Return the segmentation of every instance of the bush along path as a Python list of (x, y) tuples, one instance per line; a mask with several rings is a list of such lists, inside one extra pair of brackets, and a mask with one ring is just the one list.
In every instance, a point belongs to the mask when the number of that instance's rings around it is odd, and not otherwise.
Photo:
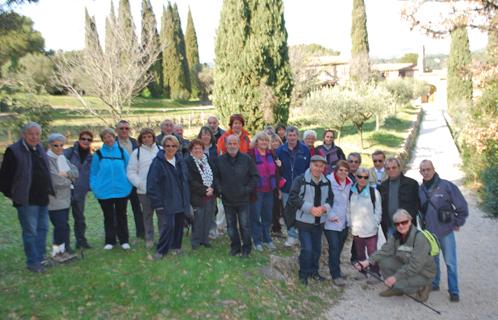
[(427, 304), (440, 311), (441, 316), (406, 297), (381, 298), (378, 293), (384, 289), (384, 284), (366, 285), (366, 279), (351, 267), (346, 266), (349, 256), (349, 251), (347, 247), (343, 250), (345, 270), (349, 276), (346, 287), (340, 300), (322, 315), (325, 319), (432, 319), (498, 319), (498, 309), (496, 302), (498, 287), (496, 248), (498, 241), (498, 221), (489, 217), (477, 207), (476, 195), (462, 185), (463, 174), (460, 169), (461, 159), (442, 114), (441, 110), (430, 104), (424, 107), (424, 118), (408, 170), (407, 175), (421, 182), (418, 167), (422, 159), (431, 159), (441, 177), (457, 184), (461, 189), (469, 204), (469, 217), (465, 225), (456, 233), (460, 302), (450, 303), (447, 291), (446, 269), (441, 258), (442, 277), (441, 282), (441, 290), (430, 294)]

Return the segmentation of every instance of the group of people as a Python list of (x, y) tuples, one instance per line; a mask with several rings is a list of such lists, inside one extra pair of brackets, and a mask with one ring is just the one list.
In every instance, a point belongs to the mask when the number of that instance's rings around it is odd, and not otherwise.
[[(225, 215), (227, 232), (230, 239), (230, 255), (247, 258), (252, 251), (276, 250), (272, 237), (282, 235), (282, 217), (287, 231), (286, 247), (300, 243), (299, 278), (304, 285), (310, 280), (322, 281), (326, 278), (318, 273), (323, 233), (329, 244), (329, 268), (333, 283), (342, 287), (346, 283), (341, 271), (340, 256), (350, 228), (353, 238), (351, 260), (361, 272), (368, 268), (377, 275), (382, 275), (389, 288), (381, 294), (387, 296), (416, 292), (422, 300), (427, 299), (428, 292), (439, 288), (439, 256), (433, 258), (428, 253), (428, 244), (424, 237), (417, 235), (417, 219), (438, 237), (447, 268), (450, 300), (459, 300), (454, 231), (464, 224), (468, 211), (465, 199), (454, 184), (440, 178), (429, 160), (424, 160), (419, 167), (424, 180), (421, 186), (414, 180), (403, 175), (398, 158), (387, 158), (382, 150), (372, 153), (373, 168), (361, 168), (361, 154), (353, 151), (347, 158), (341, 148), (334, 143), (334, 131), (325, 129), (322, 145), (315, 147), (317, 133), (312, 130), (305, 131), (301, 142), (297, 127), (270, 126), (250, 137), (241, 114), (230, 116), (228, 131), (220, 129), (217, 117), (211, 116), (192, 141), (183, 138), (183, 128), (168, 119), (161, 123), (161, 132), (157, 137), (151, 128), (142, 128), (136, 140), (130, 136), (131, 124), (124, 120), (118, 122), (115, 129), (107, 128), (100, 132), (102, 147), (94, 152), (92, 145), (94, 137), (92, 131), (82, 130), (73, 146), (64, 149), (65, 137), (57, 132), (48, 136), (48, 152), (40, 142), (42, 127), (32, 121), (23, 127), (21, 139), (6, 149), (0, 172), (0, 191), (14, 202), (20, 222), (28, 270), (35, 272), (44, 272), (45, 248), (49, 216), (54, 228), (52, 258), (62, 262), (73, 257), (70, 241), (69, 210), (73, 214), (76, 248), (91, 248), (85, 236), (85, 202), (87, 193), (91, 190), (101, 206), (104, 218), (105, 250), (111, 250), (119, 243), (122, 249), (130, 250), (127, 214), (127, 204), (131, 202), (137, 238), (143, 238), (147, 248), (154, 248), (154, 212), (157, 217), (159, 238), (155, 247), (155, 259), (159, 260), (168, 254), (180, 254), (186, 219), (192, 222), (191, 246), (193, 250), (212, 247), (210, 240), (212, 231), (217, 229), (216, 215)], [(378, 235), (386, 235), (387, 242), (377, 251)], [(218, 198), (224, 210), (218, 210)]]

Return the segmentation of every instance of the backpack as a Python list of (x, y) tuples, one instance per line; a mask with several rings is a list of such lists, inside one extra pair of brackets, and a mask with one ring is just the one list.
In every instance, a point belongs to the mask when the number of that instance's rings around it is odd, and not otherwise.
[(427, 230), (422, 230), (418, 229), (416, 234), (415, 237), (419, 232), (422, 233), (428, 242), (430, 247), (430, 250), (429, 255), (434, 256), (438, 256), (440, 252), (441, 247), (437, 237), (431, 232)]
[(120, 158), (112, 157), (103, 156), (100, 149), (96, 151), (97, 157), (98, 155), (99, 160), (105, 159), (114, 160), (125, 160), (124, 156), (124, 152), (122, 147), (118, 146), (121, 156)]
[[(370, 196), (374, 211), (375, 213), (376, 203), (375, 192), (375, 188), (371, 186), (369, 186)], [(350, 200), (353, 193), (351, 189), (349, 195), (349, 200)]]

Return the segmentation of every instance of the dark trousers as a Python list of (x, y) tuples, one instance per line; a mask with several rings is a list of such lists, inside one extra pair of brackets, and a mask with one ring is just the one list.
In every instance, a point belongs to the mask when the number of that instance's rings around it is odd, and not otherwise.
[(53, 236), (53, 244), (58, 245), (65, 244), (67, 247), (69, 240), (70, 228), (68, 223), (69, 215), (69, 208), (64, 209), (56, 210), (48, 210), (50, 220), (54, 227)]
[(348, 234), (348, 229), (346, 228), (341, 231), (325, 230), (325, 235), (327, 239), (329, 247), (328, 254), (329, 252), (329, 259), (328, 263), (330, 272), (332, 279), (336, 279), (341, 277), (340, 260), (340, 256), (346, 239)]
[(128, 243), (129, 241), (129, 235), (127, 221), (127, 216), (126, 211), (128, 198), (113, 198), (109, 199), (98, 199), (99, 203), (103, 211), (104, 217), (105, 239), (106, 244), (116, 245), (116, 234), (121, 244)]
[[(367, 259), (365, 252), (365, 248), (369, 257), (377, 250), (377, 235), (369, 237), (365, 238), (361, 238), (357, 236), (354, 236), (353, 241), (354, 247), (356, 251), (356, 256), (359, 262)], [(369, 268), (375, 273), (379, 273), (378, 265), (373, 265)]]
[(272, 219), (272, 232), (277, 233), (282, 233), (281, 229), (280, 218), (283, 217), (283, 212), (282, 214), (283, 208), (281, 199), (279, 199), (278, 194), (278, 190), (273, 191), (273, 198)]
[(157, 245), (157, 253), (163, 254), (163, 255), (167, 254), (170, 249), (181, 249), (183, 234), (185, 219), (185, 213), (170, 214), (166, 215), (163, 210), (159, 214), (164, 215), (162, 220), (164, 221), (160, 228), (160, 236), (159, 241)]
[(193, 207), (194, 214), (192, 235), (191, 236), (191, 244), (193, 248), (197, 247), (202, 244), (209, 244), (209, 230), (210, 232), (212, 222), (214, 218), (214, 214), (216, 207), (216, 199), (209, 199), (202, 207)]
[(129, 196), (129, 198), (131, 205), (134, 218), (136, 233), (136, 237), (139, 238), (144, 239), (145, 235), (145, 231), (142, 210), (139, 198), (138, 199), (137, 191), (135, 187), (133, 187), (131, 192)]
[[(76, 241), (76, 246), (80, 246), (88, 244), (87, 240), (85, 236), (86, 229), (86, 225), (84, 213), (85, 205), (85, 199), (81, 200), (73, 200), (71, 204), (71, 208), (72, 214), (74, 221), (74, 233)], [(65, 245), (69, 246), (69, 242)]]
[(322, 243), (321, 241), (323, 225), (311, 225), (306, 228), (298, 228), (300, 233), (298, 233), (301, 246), (301, 249), (299, 257), (299, 264), (300, 268), (299, 273), (299, 279), (306, 279), (316, 273), (318, 273), (319, 265), (319, 260), (321, 253)]
[[(250, 212), (250, 208), (249, 204), (234, 206), (224, 205), (225, 212), (227, 223), (227, 231), (231, 241), (231, 248), (232, 252), (241, 252), (241, 250), (243, 254), (249, 254), (251, 251), (251, 244), (252, 246), (251, 237)], [(241, 238), (243, 243), (241, 247), (241, 245)]]

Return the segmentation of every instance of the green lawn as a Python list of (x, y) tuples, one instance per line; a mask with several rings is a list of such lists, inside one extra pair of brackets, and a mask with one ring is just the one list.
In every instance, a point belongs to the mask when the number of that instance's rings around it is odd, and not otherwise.
[[(95, 198), (89, 196), (86, 214), (88, 227), (87, 235), (94, 249), (84, 251), (84, 258), (67, 265), (61, 265), (50, 268), (46, 274), (36, 275), (25, 270), (20, 230), (15, 211), (6, 198), (0, 196), (0, 312), (2, 319), (180, 319), (204, 318), (225, 319), (280, 319), (285, 318), (308, 319), (318, 316), (338, 297), (328, 280), (322, 284), (312, 283), (307, 288), (297, 284), (297, 275), (289, 281), (267, 279), (260, 271), (269, 262), (268, 253), (252, 253), (249, 260), (228, 256), (229, 247), (227, 237), (214, 240), (214, 248), (191, 251), (188, 237), (184, 237), (183, 248), (185, 254), (181, 256), (168, 256), (160, 262), (152, 261), (143, 242), (133, 243), (130, 253), (117, 248), (109, 252), (103, 250), (103, 217)], [(277, 240), (278, 254), (286, 256), (297, 253), (283, 247), (281, 242)], [(129, 208), (130, 239), (134, 239), (134, 229)], [(52, 230), (51, 226), (47, 243), (51, 242)]]

